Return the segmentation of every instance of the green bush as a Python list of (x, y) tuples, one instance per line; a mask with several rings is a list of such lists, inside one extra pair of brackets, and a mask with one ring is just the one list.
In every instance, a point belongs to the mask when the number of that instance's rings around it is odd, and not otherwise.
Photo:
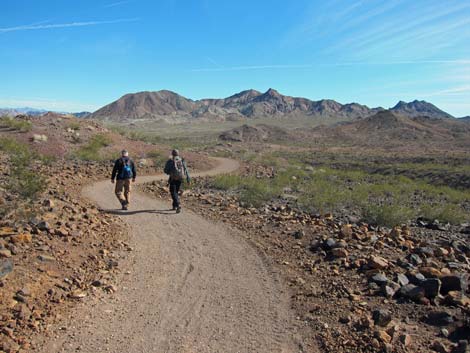
[(312, 211), (318, 211), (322, 213), (331, 212), (341, 206), (349, 203), (351, 196), (351, 192), (346, 189), (338, 187), (337, 183), (326, 178), (316, 178), (311, 180), (304, 186), (303, 185), (304, 191), (299, 200), (300, 205), (307, 210)]
[(28, 200), (34, 200), (47, 187), (46, 178), (40, 174), (34, 166), (34, 160), (39, 160), (42, 158), (32, 152), (27, 145), (20, 143), (13, 139), (3, 138), (0, 141), (0, 149), (10, 155), (10, 177), (6, 187), (7, 190), (18, 195), (23, 199)]
[(421, 206), (420, 215), (424, 218), (430, 221), (437, 220), (444, 223), (449, 223), (457, 225), (470, 220), (470, 217), (460, 206), (451, 204), (446, 204), (432, 205), (426, 204)]
[(17, 119), (9, 117), (1, 117), (0, 120), (0, 127), (7, 128), (14, 130), (16, 130), (22, 132), (28, 132), (32, 130), (32, 123), (28, 121), (22, 120)]
[(244, 183), (243, 178), (238, 175), (220, 175), (212, 179), (211, 186), (216, 189), (221, 190), (226, 190), (235, 189), (243, 187)]
[(80, 129), (80, 123), (79, 123), (75, 121), (71, 122), (70, 122), (68, 126), (69, 129), (76, 131)]
[(155, 151), (157, 150), (146, 153), (146, 156), (154, 161), (156, 167), (158, 167), (162, 168), (165, 164), (169, 157), (164, 153), (160, 151)]
[(101, 148), (111, 145), (111, 139), (106, 135), (100, 134), (96, 134), (89, 140), (87, 144), (79, 148), (75, 153), (76, 157), (82, 160), (93, 161), (97, 161), (104, 160), (104, 156), (100, 154)]
[(364, 219), (367, 223), (383, 226), (391, 227), (405, 223), (414, 217), (416, 217), (416, 211), (412, 208), (405, 206), (397, 204), (381, 205), (372, 204), (364, 207), (363, 211), (363, 215)]
[(29, 199), (34, 200), (41, 193), (46, 189), (46, 181), (44, 177), (40, 175), (38, 175), (37, 171), (26, 168), (18, 167), (14, 166), (11, 171), (11, 178), (8, 185), (8, 189), (13, 192), (19, 195), (23, 199)]
[(279, 190), (274, 187), (269, 183), (262, 180), (258, 180), (251, 178), (247, 182), (243, 187), (243, 189), (240, 195), (240, 201), (247, 206), (252, 207), (261, 207), (265, 203), (273, 198), (279, 194)]

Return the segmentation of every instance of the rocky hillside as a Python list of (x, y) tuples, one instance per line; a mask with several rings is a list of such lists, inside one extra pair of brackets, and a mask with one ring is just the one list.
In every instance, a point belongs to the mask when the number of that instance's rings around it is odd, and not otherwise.
[(219, 138), (224, 141), (241, 142), (262, 142), (267, 141), (286, 140), (293, 137), (287, 131), (280, 128), (262, 124), (256, 126), (242, 125), (242, 126), (225, 132), (220, 135)]
[(361, 144), (367, 146), (408, 146), (425, 145), (430, 147), (435, 146), (449, 147), (450, 146), (469, 148), (470, 134), (470, 125), (456, 119), (442, 119), (419, 116), (413, 117), (402, 115), (390, 110), (391, 111), (382, 111), (372, 116), (362, 119), (350, 122), (341, 123), (334, 126), (322, 126), (312, 130), (310, 136), (315, 139), (326, 141), (339, 141), (350, 144)]
[(453, 116), (443, 111), (432, 104), (425, 101), (414, 100), (414, 101), (408, 103), (401, 101), (396, 104), (390, 111), (409, 117), (424, 116), (435, 118), (453, 118)]
[[(94, 119), (121, 122), (140, 119), (159, 120), (171, 123), (194, 121), (224, 121), (260, 118), (299, 117), (333, 117), (339, 119), (348, 120), (370, 116), (384, 109), (382, 108), (371, 108), (357, 103), (341, 104), (333, 100), (326, 99), (317, 101), (313, 101), (306, 98), (286, 96), (271, 88), (263, 93), (253, 90), (246, 90), (229, 97), (221, 99), (205, 99), (194, 101), (167, 90), (152, 92), (142, 92), (126, 95), (88, 116)], [(426, 115), (432, 117), (447, 118), (451, 116), (429, 103), (416, 101), (409, 103), (399, 102), (392, 110), (410, 117)]]

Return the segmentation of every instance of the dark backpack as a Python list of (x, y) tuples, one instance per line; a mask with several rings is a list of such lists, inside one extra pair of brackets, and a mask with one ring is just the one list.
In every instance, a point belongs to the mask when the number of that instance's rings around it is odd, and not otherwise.
[(122, 167), (120, 175), (121, 179), (131, 179), (133, 176), (132, 168), (131, 163), (132, 163), (130, 159), (123, 159), (125, 158), (121, 159)]

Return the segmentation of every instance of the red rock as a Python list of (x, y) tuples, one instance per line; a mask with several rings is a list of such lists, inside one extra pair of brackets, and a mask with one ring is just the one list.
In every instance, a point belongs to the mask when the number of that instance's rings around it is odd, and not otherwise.
[(379, 339), (381, 342), (386, 343), (390, 343), (392, 340), (392, 338), (386, 331), (382, 330), (377, 330), (379, 331), (375, 331), (374, 336)]
[(349, 254), (347, 250), (343, 248), (336, 248), (332, 249), (332, 255), (336, 257), (343, 258), (345, 258), (349, 256)]
[(400, 334), (399, 340), (402, 345), (406, 347), (409, 347), (411, 345), (412, 341), (412, 339), (410, 335), (406, 334), (402, 334), (401, 336)]
[(389, 266), (388, 261), (381, 257), (377, 256), (371, 256), (369, 259), (368, 264), (370, 268), (375, 269), (385, 269)]

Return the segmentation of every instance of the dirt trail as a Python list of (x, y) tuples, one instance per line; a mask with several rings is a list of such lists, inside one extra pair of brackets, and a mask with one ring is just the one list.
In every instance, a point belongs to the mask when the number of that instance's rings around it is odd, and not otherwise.
[[(222, 225), (212, 223), (186, 209), (179, 216), (168, 210), (169, 204), (134, 192), (130, 210), (120, 213), (130, 227), (132, 252), (130, 261), (122, 266), (131, 273), (123, 278), (115, 294), (101, 299), (92, 297), (85, 300), (60, 334), (43, 347), (44, 352), (225, 352), (298, 352), (292, 318), (294, 314), (290, 312), (288, 294), (277, 273), (269, 266), (268, 261), (247, 242), (242, 235)], [(110, 181), (95, 183), (84, 191), (86, 195), (104, 209), (115, 209), (117, 204)], [(212, 175), (231, 172), (238, 168), (238, 162), (226, 159), (219, 159), (219, 165), (212, 170), (197, 175)], [(139, 183), (160, 179), (164, 176), (138, 177)]]

